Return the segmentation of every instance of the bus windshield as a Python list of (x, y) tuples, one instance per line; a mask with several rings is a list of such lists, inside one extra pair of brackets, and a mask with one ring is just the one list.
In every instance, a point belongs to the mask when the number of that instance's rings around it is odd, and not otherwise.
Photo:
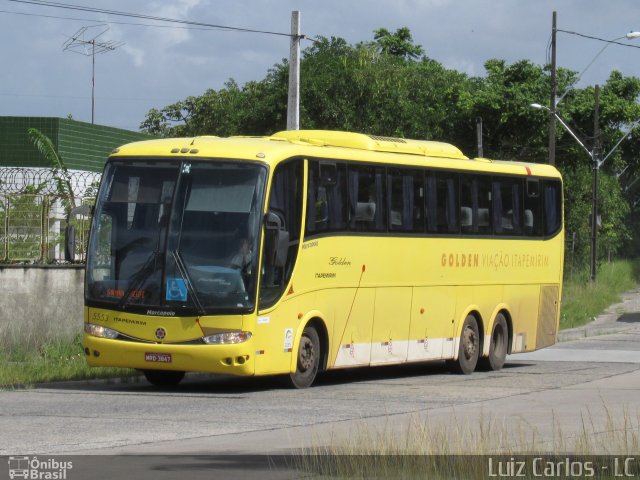
[(195, 313), (252, 311), (255, 304), (259, 231), (266, 172), (265, 167), (244, 162), (221, 161), (203, 162), (129, 161), (111, 161), (106, 168), (95, 211), (92, 236), (87, 257), (87, 301), (99, 304), (112, 304), (121, 307), (165, 308), (196, 311)]

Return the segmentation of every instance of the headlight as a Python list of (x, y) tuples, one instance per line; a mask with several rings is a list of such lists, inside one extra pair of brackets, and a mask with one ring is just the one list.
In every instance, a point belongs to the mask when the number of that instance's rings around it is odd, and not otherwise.
[(85, 323), (84, 328), (85, 333), (97, 337), (112, 339), (118, 338), (119, 332), (112, 329), (102, 326), (89, 323)]
[(236, 344), (245, 342), (251, 338), (251, 332), (239, 331), (241, 332), (229, 332), (221, 333), (203, 337), (203, 341), (208, 344)]

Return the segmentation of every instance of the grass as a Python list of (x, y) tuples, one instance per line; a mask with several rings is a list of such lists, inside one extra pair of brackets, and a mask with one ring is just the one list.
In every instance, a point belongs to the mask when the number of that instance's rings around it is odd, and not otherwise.
[(560, 329), (572, 328), (584, 325), (592, 320), (609, 306), (620, 300), (620, 294), (635, 287), (640, 279), (640, 261), (621, 260), (601, 265), (597, 273), (596, 282), (592, 284), (589, 280), (589, 272), (585, 271), (574, 275), (572, 279), (565, 281), (563, 288), (563, 297), (561, 309)]
[[(497, 460), (528, 460), (530, 464), (534, 457), (541, 456), (556, 463), (568, 456), (608, 455), (637, 457), (640, 452), (640, 413), (633, 414), (626, 408), (614, 413), (603, 404), (604, 413), (596, 416), (589, 410), (583, 412), (581, 425), (574, 432), (563, 431), (555, 417), (550, 418), (552, 433), (544, 436), (528, 423), (481, 417), (477, 421), (456, 419), (449, 423), (433, 425), (427, 420), (415, 419), (407, 426), (399, 427), (390, 420), (381, 430), (375, 430), (363, 423), (345, 440), (331, 439), (329, 444), (304, 450), (295, 458), (294, 467), (314, 478), (454, 478), (481, 479), (488, 478), (488, 457), (494, 457), (494, 466)], [(613, 467), (600, 472), (595, 478), (614, 478)], [(531, 464), (525, 478), (532, 478)], [(593, 418), (604, 418), (599, 424)], [(603, 459), (613, 464), (613, 458)]]
[(64, 341), (44, 344), (37, 348), (27, 348), (18, 346), (0, 351), (0, 388), (11, 388), (33, 385), (37, 383), (57, 381), (115, 377), (126, 378), (138, 373), (133, 370), (117, 368), (91, 368), (87, 364), (81, 342), (81, 337), (77, 336), (72, 342)]

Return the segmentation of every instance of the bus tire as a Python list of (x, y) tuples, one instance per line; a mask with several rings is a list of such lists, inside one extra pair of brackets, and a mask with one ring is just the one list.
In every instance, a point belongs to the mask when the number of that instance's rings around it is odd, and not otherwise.
[(143, 372), (148, 382), (155, 386), (160, 387), (168, 388), (177, 386), (181, 382), (185, 375), (185, 372), (181, 371), (173, 371), (165, 370), (167, 371), (157, 370), (146, 370)]
[(471, 374), (475, 369), (478, 362), (480, 351), (480, 342), (479, 331), (476, 318), (472, 315), (468, 315), (465, 320), (461, 332), (459, 350), (457, 360), (448, 361), (447, 365), (452, 372), (463, 374)]
[(508, 331), (507, 322), (504, 314), (500, 313), (496, 316), (494, 323), (490, 340), (490, 348), (488, 357), (480, 359), (480, 367), (484, 370), (490, 370), (497, 371), (501, 369), (505, 363), (508, 346)]
[(290, 374), (290, 382), (292, 387), (300, 389), (310, 387), (315, 379), (320, 365), (321, 351), (319, 335), (313, 326), (307, 325), (303, 331), (300, 341), (297, 354), (296, 371)]

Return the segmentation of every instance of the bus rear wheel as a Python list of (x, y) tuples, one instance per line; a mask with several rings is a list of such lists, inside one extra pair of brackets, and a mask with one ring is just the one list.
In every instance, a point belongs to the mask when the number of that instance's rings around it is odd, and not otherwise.
[(313, 326), (306, 326), (303, 331), (297, 353), (297, 362), (296, 371), (290, 374), (290, 382), (293, 387), (300, 389), (310, 387), (315, 379), (319, 368), (321, 353), (320, 341), (319, 336), (316, 330)]
[(490, 342), (489, 356), (480, 360), (480, 367), (484, 370), (491, 370), (496, 371), (501, 369), (505, 363), (508, 345), (508, 330), (506, 318), (501, 312), (496, 317), (492, 331)]
[(143, 372), (148, 382), (155, 386), (168, 388), (169, 387), (175, 387), (181, 382), (185, 375), (185, 372), (181, 371), (173, 371), (151, 370), (146, 370)]
[(480, 351), (480, 342), (479, 331), (476, 319), (473, 315), (468, 315), (464, 321), (461, 333), (459, 350), (457, 360), (451, 360), (447, 361), (447, 365), (450, 370), (455, 373), (470, 374), (474, 371), (478, 362)]

